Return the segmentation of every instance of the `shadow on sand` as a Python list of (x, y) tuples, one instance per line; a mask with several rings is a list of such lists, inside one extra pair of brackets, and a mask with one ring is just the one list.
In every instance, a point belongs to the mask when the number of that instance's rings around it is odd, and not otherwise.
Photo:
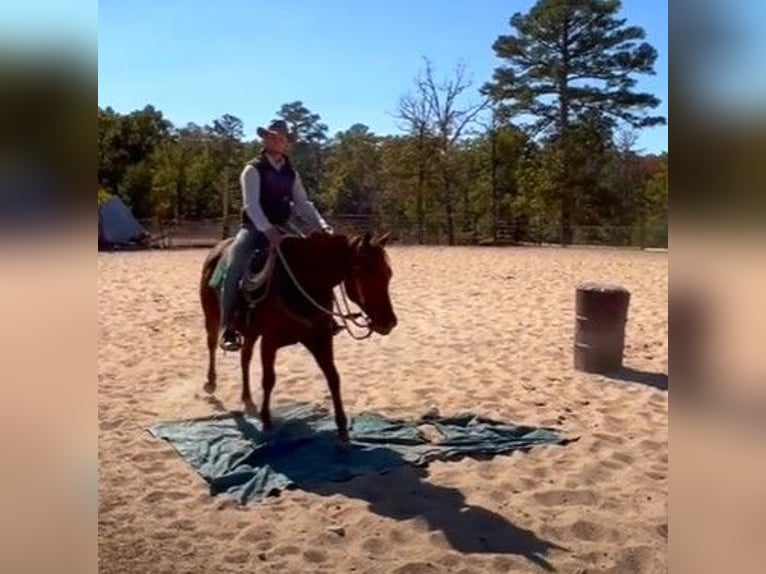
[[(515, 554), (524, 557), (547, 571), (556, 571), (547, 558), (549, 550), (568, 550), (541, 538), (533, 532), (515, 525), (500, 515), (481, 507), (467, 504), (465, 497), (458, 489), (436, 485), (428, 481), (428, 471), (424, 468), (416, 467), (404, 460), (399, 452), (385, 446), (373, 447), (352, 444), (344, 447), (338, 444), (334, 431), (318, 432), (306, 429), (310, 436), (311, 450), (329, 466), (341, 466), (362, 474), (350, 480), (318, 480), (314, 478), (321, 470), (315, 467), (313, 471), (304, 464), (297, 464), (288, 456), (275, 456), (269, 463), (275, 472), (282, 473), (294, 482), (295, 488), (322, 496), (340, 495), (365, 501), (370, 511), (382, 516), (402, 521), (420, 517), (427, 523), (429, 531), (441, 531), (452, 548), (461, 553)], [(263, 439), (262, 433), (242, 417), (237, 417), (238, 426), (244, 437), (253, 440)], [(279, 434), (279, 428), (292, 427), (289, 432), (303, 432), (295, 429), (302, 424), (298, 421), (276, 420), (275, 433)], [(278, 435), (270, 439), (270, 448), (280, 449)]]
[(405, 466), (386, 475), (366, 476), (342, 483), (300, 484), (302, 490), (325, 496), (341, 495), (367, 502), (369, 510), (379, 515), (397, 520), (407, 520), (419, 517), (425, 520), (430, 531), (440, 531), (454, 550), (465, 554), (478, 553), (513, 554), (524, 557), (547, 571), (556, 571), (547, 558), (549, 550), (567, 550), (551, 542), (540, 538), (533, 532), (515, 525), (500, 515), (479, 506), (468, 505), (463, 494), (457, 489), (437, 485), (427, 481), (428, 471), (410, 466)]
[[(378, 446), (363, 445), (352, 443), (346, 446), (339, 445), (334, 430), (318, 431), (301, 420), (283, 418), (278, 409), (274, 414), (275, 429), (267, 435), (240, 411), (229, 411), (217, 397), (209, 395), (203, 398), (215, 411), (231, 414), (243, 439), (262, 444), (265, 438), (268, 445), (259, 451), (257, 465), (265, 465), (288, 478), (294, 484), (291, 488), (325, 497), (340, 495), (366, 502), (370, 511), (382, 516), (400, 521), (419, 518), (425, 521), (430, 532), (442, 532), (450, 547), (461, 553), (513, 554), (525, 558), (548, 572), (556, 572), (548, 557), (550, 550), (568, 551), (568, 549), (539, 537), (532, 531), (513, 524), (501, 515), (479, 506), (468, 504), (461, 490), (430, 483), (427, 468), (414, 466), (403, 458), (401, 453), (384, 445)], [(301, 452), (296, 451), (296, 445), (309, 448)], [(480, 459), (492, 458), (487, 456), (476, 456)]]
[(614, 373), (608, 373), (607, 377), (613, 379), (646, 385), (664, 391), (668, 391), (668, 375), (664, 373), (643, 371), (630, 368), (631, 367), (625, 367)]

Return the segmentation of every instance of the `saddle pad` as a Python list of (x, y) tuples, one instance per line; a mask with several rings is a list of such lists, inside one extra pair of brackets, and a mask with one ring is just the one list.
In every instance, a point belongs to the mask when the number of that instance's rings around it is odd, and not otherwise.
[(211, 288), (217, 291), (221, 288), (225, 279), (228, 270), (230, 258), (230, 249), (226, 248), (221, 255), (208, 283)]
[[(255, 258), (252, 262), (253, 267), (246, 275), (243, 284), (247, 291), (252, 293), (258, 290), (264, 285), (269, 275), (265, 265), (263, 265), (263, 258)], [(231, 250), (227, 247), (222, 253), (208, 283), (211, 288), (217, 291), (221, 288), (225, 280), (229, 267)]]

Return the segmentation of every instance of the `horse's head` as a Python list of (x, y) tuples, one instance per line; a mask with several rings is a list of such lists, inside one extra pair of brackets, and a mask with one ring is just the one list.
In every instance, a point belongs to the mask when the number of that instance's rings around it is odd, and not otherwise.
[(351, 272), (344, 280), (344, 287), (350, 299), (363, 310), (370, 320), (370, 328), (379, 334), (386, 335), (390, 333), (397, 324), (397, 319), (392, 307), (389, 294), (389, 285), (392, 273), (384, 247), (388, 239), (388, 233), (376, 240), (368, 232), (362, 237), (355, 237), (350, 241), (353, 249), (353, 263)]

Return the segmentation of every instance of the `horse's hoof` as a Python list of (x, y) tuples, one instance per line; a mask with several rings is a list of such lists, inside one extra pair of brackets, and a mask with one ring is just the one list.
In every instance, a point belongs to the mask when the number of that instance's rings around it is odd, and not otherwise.
[(243, 399), (243, 403), (245, 408), (245, 413), (249, 416), (257, 416), (257, 409), (255, 405), (252, 400), (248, 399)]
[(258, 415), (261, 423), (262, 428), (265, 433), (269, 433), (273, 431), (274, 427), (273, 419), (271, 417), (270, 413), (265, 414), (261, 411)]
[(343, 447), (348, 447), (350, 444), (350, 440), (349, 436), (347, 432), (339, 432), (338, 435), (337, 439), (339, 444)]
[(203, 387), (203, 389), (206, 393), (211, 394), (215, 393), (216, 389), (216, 384), (215, 382), (211, 382), (207, 381)]

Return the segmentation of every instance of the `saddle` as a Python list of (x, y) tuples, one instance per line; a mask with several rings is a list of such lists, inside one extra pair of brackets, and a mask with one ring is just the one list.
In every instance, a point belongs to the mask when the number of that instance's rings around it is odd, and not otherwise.
[(265, 298), (268, 291), (269, 280), (273, 271), (275, 262), (277, 255), (275, 251), (268, 249), (261, 249), (254, 253), (247, 271), (241, 282), (241, 291), (246, 302), (251, 307), (255, 305)]
[[(249, 306), (256, 304), (264, 298), (267, 292), (268, 282), (274, 267), (276, 254), (267, 249), (263, 249), (253, 253), (247, 270), (240, 284), (240, 291)], [(229, 266), (230, 251), (227, 249), (220, 258), (208, 284), (213, 289), (220, 292)]]

